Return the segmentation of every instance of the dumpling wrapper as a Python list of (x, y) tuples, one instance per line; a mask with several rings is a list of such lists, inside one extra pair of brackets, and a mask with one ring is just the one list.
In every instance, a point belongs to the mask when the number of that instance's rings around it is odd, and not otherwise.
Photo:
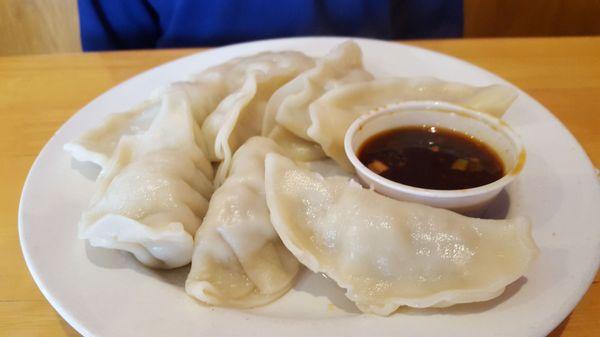
[(282, 149), (272, 140), (262, 137), (253, 137), (238, 149), (232, 160), (231, 174), (212, 196), (207, 214), (195, 237), (195, 246), (191, 269), (185, 287), (188, 294), (208, 304), (221, 306), (242, 307), (253, 307), (266, 304), (283, 295), (292, 285), (299, 268), (299, 263), (285, 247), (273, 229), (265, 198), (264, 183), (264, 160), (267, 153), (284, 153)]
[(208, 201), (213, 191), (211, 182), (212, 168), (205, 154), (196, 143), (198, 127), (194, 121), (186, 100), (176, 94), (170, 94), (163, 100), (161, 110), (148, 130), (143, 134), (132, 136), (123, 136), (107, 165), (98, 178), (90, 206), (83, 212), (79, 225), (79, 237), (88, 240), (92, 246), (129, 251), (142, 263), (153, 268), (174, 268), (189, 264), (193, 249), (193, 237), (208, 207)]
[(91, 162), (105, 169), (122, 136), (139, 134), (141, 130), (147, 130), (157, 114), (162, 104), (155, 100), (147, 100), (130, 110), (125, 112), (110, 114), (98, 125), (86, 131), (76, 139), (69, 142), (63, 146), (64, 150), (68, 153), (75, 159), (82, 162)]
[[(91, 162), (98, 165), (104, 169), (122, 137), (139, 135), (147, 131), (155, 119), (168, 96), (176, 95), (188, 104), (195, 122), (202, 123), (205, 117), (212, 112), (225, 95), (226, 91), (224, 80), (216, 76), (211, 76), (210, 79), (200, 80), (196, 82), (176, 82), (155, 90), (148, 99), (130, 110), (125, 112), (109, 114), (99, 125), (86, 131), (78, 138), (64, 145), (64, 149), (78, 161)], [(203, 138), (199, 137), (196, 141), (206, 152), (207, 150)]]
[[(242, 87), (248, 74), (256, 72), (263, 72), (269, 70), (269, 62), (275, 63), (282, 68), (282, 72), (293, 71), (292, 78), (299, 72), (313, 64), (312, 59), (298, 52), (283, 52), (279, 53), (267, 52), (232, 59), (224, 63), (209, 68), (197, 74), (191, 76), (189, 81), (175, 82), (158, 88), (151, 93), (148, 99), (130, 110), (125, 112), (109, 114), (99, 125), (86, 131), (78, 138), (65, 144), (64, 149), (79, 161), (89, 161), (105, 168), (121, 137), (129, 135), (138, 135), (146, 132), (161, 108), (163, 99), (168, 95), (177, 94), (186, 101), (190, 108), (195, 121), (198, 125), (202, 125), (205, 120), (217, 107), (224, 98)], [(206, 133), (208, 146), (203, 139), (196, 141), (207, 152), (211, 159), (215, 159), (213, 149), (215, 138), (222, 121), (217, 114), (213, 119), (217, 120), (213, 130)]]
[(278, 123), (297, 136), (308, 141), (313, 141), (306, 133), (311, 124), (308, 107), (315, 100), (328, 91), (346, 84), (372, 80), (373, 76), (363, 68), (361, 48), (353, 41), (347, 41), (336, 46), (325, 56), (316, 60), (316, 65), (300, 74), (295, 78), (278, 89), (269, 100), (263, 120), (262, 135), (269, 135)]
[(321, 160), (327, 158), (321, 147), (317, 144), (299, 137), (289, 131), (280, 125), (276, 125), (268, 136), (271, 139), (286, 150), (286, 154), (292, 159), (305, 162)]
[(306, 266), (314, 272), (324, 272), (346, 291), (346, 295), (361, 311), (381, 315), (389, 315), (402, 305), (420, 308), (449, 306), (454, 304), (483, 301), (499, 296), (506, 287), (524, 274), (539, 252), (531, 236), (531, 227), (527, 219), (493, 220), (469, 218), (450, 211), (417, 204), (398, 201), (378, 194), (345, 177), (324, 178), (319, 174), (302, 169), (288, 159), (271, 153), (266, 160), (266, 195), (273, 225), (287, 248)]
[(390, 104), (406, 101), (430, 100), (443, 101), (463, 106), (499, 117), (508, 109), (517, 96), (516, 90), (502, 85), (494, 85), (482, 87), (477, 87), (459, 83), (445, 81), (433, 78), (385, 78), (371, 81), (349, 84), (330, 91), (326, 93), (309, 106), (311, 125), (307, 132), (308, 136), (322, 146), (324, 152), (341, 166), (351, 172), (353, 168), (346, 156), (343, 145), (345, 133), (349, 127), (359, 116), (376, 108), (380, 108)]
[(265, 107), (273, 92), (313, 64), (313, 60), (300, 52), (286, 51), (284, 52), (268, 52), (258, 54), (235, 67), (244, 73), (243, 78), (243, 83), (240, 88), (230, 93), (205, 120), (202, 125), (202, 133), (208, 148), (209, 157), (213, 162), (221, 161), (213, 183), (218, 187), (228, 175), (233, 153), (250, 137), (260, 135)]

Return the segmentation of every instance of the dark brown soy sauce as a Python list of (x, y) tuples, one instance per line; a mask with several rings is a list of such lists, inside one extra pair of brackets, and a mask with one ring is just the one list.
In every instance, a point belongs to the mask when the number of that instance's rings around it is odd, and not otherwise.
[(359, 159), (363, 164), (376, 173), (390, 180), (407, 185), (423, 188), (441, 190), (467, 189), (488, 184), (501, 178), (504, 174), (503, 164), (496, 152), (487, 145), (476, 139), (467, 135), (439, 127), (423, 126), (397, 128), (383, 132), (371, 137), (359, 148), (358, 155)]

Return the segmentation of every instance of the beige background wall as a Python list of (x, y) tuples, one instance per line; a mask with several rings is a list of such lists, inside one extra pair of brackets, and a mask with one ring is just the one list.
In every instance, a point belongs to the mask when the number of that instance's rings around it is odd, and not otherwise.
[[(464, 0), (464, 37), (515, 36), (600, 35), (600, 0)], [(76, 0), (0, 0), (0, 55), (31, 54), (65, 52), (75, 52), (81, 50)]]
[(0, 0), (0, 55), (31, 54), (66, 52), (74, 52), (82, 50), (79, 35), (79, 26), (76, 0)]

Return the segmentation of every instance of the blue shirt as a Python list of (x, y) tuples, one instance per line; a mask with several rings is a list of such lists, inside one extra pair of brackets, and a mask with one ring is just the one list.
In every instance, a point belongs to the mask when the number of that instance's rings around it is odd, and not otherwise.
[(299, 36), (328, 35), (372, 37), (385, 39), (461, 37), (463, 23), (462, 0), (78, 0), (82, 43), (85, 51), (97, 50), (211, 46), (268, 38)]

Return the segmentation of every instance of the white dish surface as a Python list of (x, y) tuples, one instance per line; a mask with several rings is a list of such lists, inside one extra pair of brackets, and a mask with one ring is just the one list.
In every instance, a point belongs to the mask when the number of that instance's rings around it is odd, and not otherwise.
[[(269, 50), (300, 50), (312, 56), (321, 56), (345, 38), (299, 38), (261, 41), (224, 47), (185, 57), (152, 69), (118, 85), (97, 98), (68, 120), (44, 147), (31, 169), (23, 190), (19, 212), (19, 231), (24, 257), (35, 281), (54, 308), (80, 333), (91, 336), (362, 336), (366, 334), (377, 336), (545, 336), (568, 315), (589, 287), (600, 263), (600, 187), (591, 162), (573, 136), (546, 108), (522, 91), (504, 118), (520, 136), (527, 151), (527, 163), (521, 175), (493, 204), (487, 215), (497, 217), (527, 215), (533, 223), (533, 235), (540, 248), (540, 256), (525, 277), (509, 286), (502, 296), (488, 302), (458, 305), (450, 308), (422, 310), (403, 308), (389, 318), (361, 314), (332, 281), (304, 270), (294, 288), (282, 298), (267, 306), (249, 310), (210, 307), (200, 304), (185, 293), (183, 286), (189, 267), (167, 272), (147, 269), (126, 253), (93, 248), (77, 237), (77, 222), (92, 193), (94, 182), (71, 168), (74, 164), (61, 146), (100, 121), (107, 113), (123, 111), (146, 98), (153, 89), (234, 57)], [(365, 39), (355, 39), (364, 51), (365, 68), (377, 76), (428, 76), (475, 85), (507, 83), (493, 74), (462, 61), (437, 53), (401, 44)]]

